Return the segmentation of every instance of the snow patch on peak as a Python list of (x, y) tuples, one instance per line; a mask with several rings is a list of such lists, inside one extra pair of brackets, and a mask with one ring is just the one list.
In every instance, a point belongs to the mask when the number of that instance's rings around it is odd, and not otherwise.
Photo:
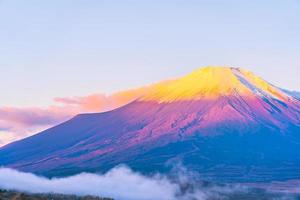
[(266, 96), (270, 97), (270, 96), (266, 94), (266, 93), (259, 89), (248, 81), (247, 79), (240, 70), (241, 69), (236, 68), (232, 68), (232, 70), (236, 76), (240, 81), (243, 84), (255, 94), (261, 97), (266, 97)]
[(285, 101), (290, 99), (289, 96), (284, 93), (279, 89), (271, 84), (270, 84), (259, 77), (254, 75), (253, 73), (240, 68), (232, 68), (232, 71), (240, 81), (243, 84), (249, 89), (256, 95), (262, 98), (269, 98), (279, 100), (284, 102)]

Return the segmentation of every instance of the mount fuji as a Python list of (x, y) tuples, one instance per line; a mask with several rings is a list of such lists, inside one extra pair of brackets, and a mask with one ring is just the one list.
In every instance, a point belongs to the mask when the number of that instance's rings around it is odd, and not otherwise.
[(126, 105), (111, 111), (101, 113), (81, 114), (59, 125), (32, 136), (0, 148), (0, 165), (50, 177), (65, 176), (83, 172), (104, 172), (118, 165), (123, 164), (143, 173), (167, 173), (171, 171), (174, 164), (179, 163), (189, 170), (199, 173), (201, 177), (208, 180), (229, 181), (241, 182), (246, 181), (257, 181), (280, 180), (300, 178), (300, 101), (291, 94), (267, 82), (251, 72), (240, 68), (220, 67), (205, 67), (197, 70), (181, 78), (160, 82), (146, 87), (135, 100)]

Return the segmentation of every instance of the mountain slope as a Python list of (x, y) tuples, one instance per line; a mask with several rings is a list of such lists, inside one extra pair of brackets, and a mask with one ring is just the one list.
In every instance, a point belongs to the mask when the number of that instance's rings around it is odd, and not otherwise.
[(7, 166), (48, 176), (62, 176), (85, 171), (95, 172), (107, 170), (119, 164), (126, 164), (135, 169), (144, 172), (169, 171), (171, 167), (168, 163), (182, 162), (187, 168), (201, 173), (203, 177), (221, 180), (258, 180), (284, 179), (295, 177), (300, 177), (300, 134), (300, 104), (298, 100), (253, 74), (243, 69), (220, 67), (207, 67), (195, 71), (184, 77), (155, 84), (147, 87), (136, 100), (129, 104), (115, 110), (103, 113), (87, 114), (78, 115), (69, 121), (28, 138), (8, 145), (0, 149), (0, 165)]

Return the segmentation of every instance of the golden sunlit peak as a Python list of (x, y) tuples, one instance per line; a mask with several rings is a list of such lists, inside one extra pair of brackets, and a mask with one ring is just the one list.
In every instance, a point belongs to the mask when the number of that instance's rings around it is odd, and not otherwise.
[(198, 69), (187, 75), (181, 78), (166, 82), (156, 84), (150, 87), (148, 95), (144, 96), (141, 100), (152, 100), (160, 102), (169, 102), (181, 100), (193, 100), (201, 98), (216, 98), (222, 95), (230, 95), (234, 90), (238, 90), (241, 92), (246, 92), (247, 88), (242, 84), (240, 82), (235, 75), (230, 67), (209, 66)]
[(215, 71), (215, 72), (218, 71), (227, 70), (232, 68), (234, 67), (226, 66), (220, 66), (208, 65), (210, 66), (200, 67), (197, 69), (196, 69), (190, 73), (200, 72), (204, 72), (205, 71), (207, 72), (212, 71), (210, 72)]
[(229, 96), (237, 94), (242, 95), (270, 95), (273, 97), (280, 99), (285, 99), (284, 95), (276, 88), (250, 72), (241, 68), (222, 66), (209, 66), (200, 68), (185, 76), (184, 77), (168, 81), (158, 83), (148, 87), (146, 95), (143, 95), (140, 100), (144, 101), (169, 102), (189, 100), (208, 99), (215, 99), (224, 96)]
[(205, 76), (214, 76), (215, 79), (224, 76), (226, 74), (232, 74), (233, 73), (232, 70), (234, 69), (238, 70), (241, 68), (236, 68), (225, 66), (209, 66), (205, 67), (199, 68), (193, 71), (189, 74), (186, 76), (198, 76), (203, 78)]

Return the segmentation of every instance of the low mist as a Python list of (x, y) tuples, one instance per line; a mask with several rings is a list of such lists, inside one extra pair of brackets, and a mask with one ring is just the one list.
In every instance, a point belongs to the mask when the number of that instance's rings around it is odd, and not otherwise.
[[(109, 197), (118, 200), (206, 200), (237, 199), (250, 199), (254, 197), (249, 194), (249, 189), (240, 185), (228, 186), (221, 186), (211, 185), (207, 186), (199, 185), (189, 178), (181, 173), (178, 178), (172, 180), (164, 176), (159, 174), (149, 177), (133, 171), (127, 167), (124, 166), (115, 168), (104, 174), (98, 174), (82, 173), (77, 175), (64, 178), (56, 178), (50, 179), (33, 175), (35, 174), (20, 172), (12, 169), (4, 168), (0, 168), (0, 189), (13, 190), (32, 193), (51, 193), (83, 195), (90, 195), (102, 197)], [(290, 197), (271, 197), (261, 198), (264, 199), (294, 199)], [(262, 196), (260, 193), (258, 196)]]

